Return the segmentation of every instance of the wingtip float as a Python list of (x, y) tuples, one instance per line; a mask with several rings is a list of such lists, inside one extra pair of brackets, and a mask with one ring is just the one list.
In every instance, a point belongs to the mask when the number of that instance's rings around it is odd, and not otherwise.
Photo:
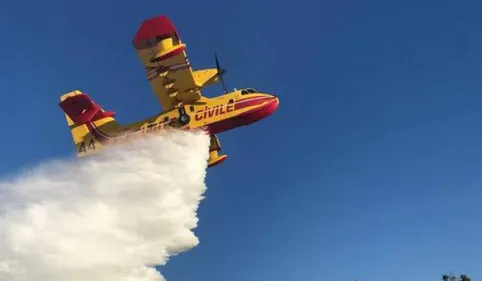
[[(267, 117), (277, 110), (280, 100), (274, 95), (260, 92), (252, 88), (231, 91), (227, 91), (223, 78), (225, 70), (220, 68), (218, 59), (216, 55), (216, 68), (193, 70), (186, 55), (186, 45), (181, 42), (179, 35), (171, 21), (165, 16), (159, 16), (143, 21), (133, 39), (132, 43), (146, 71), (146, 76), (162, 108), (162, 112), (156, 116), (127, 125), (121, 125), (114, 119), (115, 113), (111, 111), (106, 111), (86, 94), (78, 90), (67, 93), (61, 96), (59, 105), (64, 111), (79, 158), (97, 152), (108, 143), (119, 141), (126, 132), (133, 133), (146, 133), (169, 128), (188, 129), (204, 129), (210, 136), (210, 156), (208, 162), (209, 168), (225, 161), (228, 156), (220, 154), (221, 146), (217, 134), (256, 122)], [(202, 95), (201, 90), (205, 86), (219, 82), (223, 83), (224, 94), (213, 98), (208, 98)]]

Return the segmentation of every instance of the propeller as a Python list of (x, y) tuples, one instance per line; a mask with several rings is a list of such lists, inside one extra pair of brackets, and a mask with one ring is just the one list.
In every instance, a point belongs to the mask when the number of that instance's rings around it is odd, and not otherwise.
[(221, 68), (220, 65), (217, 54), (215, 52), (215, 59), (216, 67), (218, 72), (218, 76), (222, 84), (224, 91), (224, 93), (226, 93), (228, 92), (227, 89), (223, 76), (226, 72), (226, 70)]

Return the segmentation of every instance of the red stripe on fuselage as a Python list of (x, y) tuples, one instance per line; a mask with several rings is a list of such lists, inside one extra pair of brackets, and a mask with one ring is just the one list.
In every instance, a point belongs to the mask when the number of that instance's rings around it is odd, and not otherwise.
[[(200, 114), (205, 113), (203, 117), (198, 120), (202, 119), (233, 111), (233, 110), (228, 109), (233, 105), (232, 103), (217, 105), (216, 105), (212, 107), (207, 107), (204, 109), (197, 111), (196, 114)], [(234, 105), (234, 110), (239, 110), (248, 107), (261, 104), (264, 102), (273, 100), (275, 98), (271, 97), (252, 97), (254, 98), (249, 98), (241, 100), (235, 102)], [(213, 113), (216, 111), (218, 111), (219, 112)], [(220, 113), (219, 111), (220, 109), (221, 111)]]
[(250, 98), (238, 101), (235, 104), (235, 110), (239, 110), (244, 108), (247, 107), (258, 105), (268, 101), (270, 101), (274, 99), (273, 97), (252, 97), (254, 98)]

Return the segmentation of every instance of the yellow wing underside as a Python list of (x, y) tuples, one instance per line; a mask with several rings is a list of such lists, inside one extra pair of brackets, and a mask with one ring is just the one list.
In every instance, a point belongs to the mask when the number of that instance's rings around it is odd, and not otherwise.
[(218, 72), (216, 68), (193, 71), (186, 54), (185, 45), (174, 37), (167, 37), (147, 47), (137, 49), (138, 55), (146, 71), (146, 75), (163, 110), (166, 111), (179, 106), (196, 102), (202, 98), (201, 89), (206, 85), (218, 82)]

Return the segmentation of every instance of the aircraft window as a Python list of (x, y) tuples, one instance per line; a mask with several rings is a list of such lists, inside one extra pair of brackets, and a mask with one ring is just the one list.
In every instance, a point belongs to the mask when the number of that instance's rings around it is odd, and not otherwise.
[(230, 99), (228, 103), (229, 104), (233, 103), (234, 102), (233, 99)]
[(256, 93), (257, 91), (255, 89), (251, 88), (246, 88), (248, 89), (243, 89), (241, 92), (242, 96), (243, 95), (251, 93)]
[(190, 106), (190, 111), (194, 112), (193, 111), (195, 110), (194, 106)]

